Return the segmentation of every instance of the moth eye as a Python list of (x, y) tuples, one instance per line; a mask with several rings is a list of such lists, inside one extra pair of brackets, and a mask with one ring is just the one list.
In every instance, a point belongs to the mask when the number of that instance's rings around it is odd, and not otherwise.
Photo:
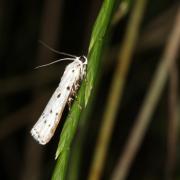
[(79, 59), (83, 64), (86, 60), (85, 56), (80, 56)]

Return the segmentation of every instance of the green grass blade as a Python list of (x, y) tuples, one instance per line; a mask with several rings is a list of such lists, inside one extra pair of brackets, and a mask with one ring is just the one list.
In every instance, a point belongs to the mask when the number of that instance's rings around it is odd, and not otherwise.
[(102, 51), (105, 44), (106, 38), (106, 34), (108, 31), (109, 26), (111, 22), (112, 15), (114, 8), (115, 4), (115, 0), (105, 0), (103, 4), (101, 9), (94, 26), (93, 30), (89, 47), (89, 52), (88, 56), (89, 62), (87, 76), (88, 83), (86, 87), (85, 94), (85, 106), (87, 103), (92, 89), (95, 83), (96, 75), (97, 77), (97, 72), (99, 68)]
[(93, 30), (89, 47), (88, 62), (87, 74), (86, 79), (86, 83), (84, 80), (79, 91), (77, 99), (73, 104), (71, 111), (70, 111), (61, 133), (60, 140), (56, 153), (56, 158), (58, 158), (56, 166), (53, 173), (52, 180), (64, 180), (66, 175), (68, 162), (70, 153), (70, 149), (72, 141), (77, 129), (78, 123), (80, 118), (81, 110), (79, 107), (79, 104), (83, 110), (86, 106), (92, 90), (94, 86), (100, 63), (101, 56), (104, 44), (105, 44), (106, 36), (111, 19), (113, 11), (115, 4), (115, 0), (105, 0), (103, 4), (97, 19), (94, 26)]

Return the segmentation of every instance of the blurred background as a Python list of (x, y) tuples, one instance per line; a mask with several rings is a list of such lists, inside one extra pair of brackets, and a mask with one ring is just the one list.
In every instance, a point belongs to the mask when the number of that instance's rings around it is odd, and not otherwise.
[[(27, 180), (50, 179), (56, 162), (54, 158), (61, 131), (68, 112), (68, 107), (64, 113), (61, 122), (53, 138), (48, 145), (44, 146), (39, 145), (30, 135), (30, 130), (41, 114), (50, 97), (57, 86), (64, 70), (68, 62), (64, 62), (40, 69), (34, 70), (34, 67), (62, 58), (37, 42), (41, 40), (54, 49), (79, 56), (83, 54), (87, 56), (89, 43), (93, 26), (103, 1), (97, 0), (79, 0), (75, 1), (71, 0), (41, 0), (31, 1), (16, 0), (12, 1), (8, 0), (0, 0), (0, 6), (0, 99), (0, 169), (0, 179)], [(130, 131), (138, 113), (145, 95), (149, 87), (152, 78), (168, 39), (170, 33), (172, 29), (179, 4), (178, 0), (161, 0), (157, 1), (148, 1), (139, 33), (138, 40), (134, 51), (133, 58), (126, 81), (121, 104), (119, 108), (104, 167), (102, 179), (110, 179), (113, 170), (122, 151)], [(131, 166), (127, 179), (133, 180), (150, 179), (168, 179), (166, 175), (169, 168), (173, 169), (171, 179), (180, 179), (180, 164), (178, 124), (169, 130), (170, 125), (171, 113), (169, 106), (170, 86), (167, 82), (149, 125), (148, 130), (144, 139)], [(107, 100), (112, 77), (117, 60), (118, 51), (125, 33), (126, 28), (133, 4), (132, 4), (127, 13), (111, 27), (111, 34), (108, 40), (106, 50), (103, 55), (102, 66), (99, 71), (100, 75), (89, 119), (81, 156), (80, 175), (79, 179), (87, 179), (88, 174), (104, 110), (104, 106)], [(167, 166), (169, 150), (174, 156), (170, 158), (170, 167)], [(169, 136), (169, 132), (175, 131), (175, 136), (168, 141)], [(179, 70), (179, 54), (178, 54), (176, 67), (177, 75)], [(176, 88), (179, 86), (179, 80), (175, 80)], [(179, 93), (176, 97), (179, 104)]]

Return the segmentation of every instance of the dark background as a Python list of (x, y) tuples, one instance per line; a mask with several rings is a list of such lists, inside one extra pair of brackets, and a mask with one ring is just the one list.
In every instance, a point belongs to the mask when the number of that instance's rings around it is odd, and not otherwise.
[[(44, 1), (40, 0), (16, 0), (12, 1), (8, 0), (1, 0), (0, 5), (0, 115), (0, 179), (23, 179), (35, 180), (38, 179), (50, 179), (55, 165), (54, 155), (56, 150), (60, 132), (68, 110), (65, 110), (62, 122), (59, 127), (52, 140), (48, 145), (42, 146), (36, 143), (30, 135), (29, 131), (37, 120), (57, 85), (67, 63), (63, 62), (55, 65), (40, 69), (34, 70), (35, 67), (52, 61), (62, 57), (53, 53), (38, 43), (38, 40), (42, 40), (52, 47), (60, 51), (77, 55), (87, 54), (93, 24), (96, 18), (101, 5), (102, 1), (98, 0), (91, 0), (86, 1), (80, 0), (75, 1), (71, 0), (48, 0)], [(103, 175), (103, 179), (109, 179), (124, 144), (149, 86), (152, 76), (156, 68), (172, 26), (178, 4), (178, 1), (162, 0), (157, 1), (148, 1), (139, 35), (139, 37), (126, 83), (124, 92), (115, 127), (113, 133)], [(132, 165), (128, 179), (164, 179), (167, 146), (168, 108), (168, 85), (167, 85), (158, 104), (147, 133), (142, 145)], [(106, 54), (103, 58), (102, 73), (93, 108), (91, 111), (89, 127), (86, 134), (87, 135), (82, 156), (81, 175), (81, 179), (86, 179), (95, 144), (98, 131), (112, 77), (116, 63), (117, 49), (120, 45), (126, 29), (127, 22), (131, 9), (129, 13), (119, 22), (112, 29), (112, 33), (109, 40)], [(175, 179), (180, 178), (179, 167), (179, 154), (174, 174)]]

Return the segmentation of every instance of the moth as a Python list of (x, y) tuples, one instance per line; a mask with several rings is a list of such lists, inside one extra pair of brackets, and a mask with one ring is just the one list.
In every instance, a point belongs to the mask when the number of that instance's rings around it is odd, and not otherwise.
[[(41, 144), (44, 145), (48, 143), (54, 134), (62, 115), (64, 109), (67, 103), (70, 106), (76, 93), (80, 86), (81, 81), (83, 80), (85, 75), (86, 75), (87, 59), (85, 56), (81, 56), (77, 57), (70, 54), (71, 58), (66, 58), (55, 61), (69, 60), (74, 61), (68, 65), (66, 67), (62, 77), (59, 84), (48, 103), (39, 119), (36, 123), (31, 130), (31, 134), (34, 138), (37, 141)], [(52, 64), (51, 62), (47, 65)], [(41, 67), (44, 66), (43, 64)]]

